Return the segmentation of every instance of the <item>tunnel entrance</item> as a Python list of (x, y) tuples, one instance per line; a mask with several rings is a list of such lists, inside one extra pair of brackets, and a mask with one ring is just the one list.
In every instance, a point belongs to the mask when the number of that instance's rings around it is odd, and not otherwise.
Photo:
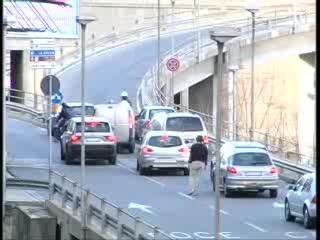
[(23, 80), (22, 82), (23, 76), (23, 51), (21, 50), (12, 50), (10, 53), (10, 85), (9, 85), (11, 90), (10, 93), (10, 101), (12, 101), (22, 103), (23, 101), (22, 88), (23, 90)]

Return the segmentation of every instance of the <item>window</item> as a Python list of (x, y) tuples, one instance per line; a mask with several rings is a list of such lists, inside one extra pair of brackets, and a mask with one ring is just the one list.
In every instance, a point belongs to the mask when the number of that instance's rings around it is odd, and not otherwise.
[(233, 165), (238, 166), (267, 166), (272, 165), (271, 161), (268, 155), (269, 154), (262, 153), (258, 153), (253, 152), (249, 153), (238, 153), (233, 156)]
[[(71, 107), (71, 109), (73, 116), (81, 116), (82, 111), (82, 107), (80, 106), (73, 106), (75, 107)], [(85, 115), (88, 116), (93, 116), (95, 112), (95, 110), (93, 106), (85, 106)]]
[[(110, 127), (108, 123), (100, 122), (96, 123), (86, 123), (85, 126), (85, 132), (110, 132)], [(76, 132), (81, 132), (81, 123), (77, 123), (76, 128)]]
[(146, 115), (147, 111), (145, 110), (143, 111), (142, 111), (139, 118), (144, 119), (146, 118)]
[(159, 121), (155, 120), (153, 120), (150, 125), (152, 127), (149, 127), (153, 130), (157, 131), (161, 130), (161, 125)]
[(67, 131), (72, 132), (73, 130), (73, 122), (71, 121), (70, 120), (67, 124)]
[(302, 191), (306, 192), (310, 192), (311, 187), (313, 180), (312, 178), (308, 178), (305, 182), (302, 188)]
[(202, 123), (200, 119), (196, 117), (171, 117), (167, 119), (166, 126), (166, 130), (171, 131), (183, 131), (181, 132), (188, 131), (203, 131), (203, 128)]
[(300, 178), (296, 184), (295, 188), (297, 191), (301, 191), (302, 188), (306, 180), (306, 177), (304, 176)]
[(182, 142), (180, 138), (175, 136), (168, 136), (168, 138), (164, 140), (163, 141), (161, 136), (154, 136), (150, 138), (148, 142), (148, 145), (156, 147), (172, 147), (181, 146), (182, 144)]
[(156, 114), (162, 112), (168, 113), (175, 112), (171, 109), (152, 109), (154, 110), (150, 110), (149, 117), (150, 121), (154, 116)]

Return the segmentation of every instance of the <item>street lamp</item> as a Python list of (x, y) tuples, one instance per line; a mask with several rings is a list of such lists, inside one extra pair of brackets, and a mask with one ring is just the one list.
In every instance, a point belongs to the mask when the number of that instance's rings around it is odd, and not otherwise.
[(94, 17), (77, 16), (76, 21), (80, 24), (81, 28), (81, 104), (82, 108), (81, 121), (81, 170), (80, 187), (83, 189), (80, 189), (81, 195), (81, 215), (82, 235), (82, 239), (86, 239), (85, 238), (86, 216), (85, 209), (84, 188), (85, 178), (85, 137), (84, 139), (85, 133), (84, 134), (85, 126), (85, 39), (86, 25), (96, 20), (96, 18)]
[(238, 36), (239, 35), (238, 30), (237, 32), (235, 28), (226, 27), (216, 28), (210, 31), (210, 38), (217, 43), (218, 51), (218, 76), (214, 94), (216, 97), (216, 143), (216, 147), (215, 156), (216, 160), (215, 167), (215, 190), (216, 188), (215, 195), (216, 199), (215, 204), (215, 227), (214, 231), (215, 235), (215, 239), (219, 239), (220, 215), (220, 155), (221, 131), (221, 104), (222, 92), (223, 70), (223, 51), (224, 43), (229, 40)]
[(2, 105), (2, 112), (3, 116), (2, 121), (2, 127), (3, 131), (2, 140), (2, 145), (3, 165), (2, 163), (3, 169), (3, 178), (2, 182), (3, 186), (3, 191), (2, 196), (3, 194), (2, 210), (3, 208), (2, 215), (2, 219), (3, 219), (2, 223), (4, 223), (5, 212), (6, 190), (6, 163), (7, 157), (6, 159), (7, 154), (6, 147), (6, 91), (5, 87), (6, 71), (6, 43), (7, 27), (13, 25), (16, 21), (15, 17), (11, 15), (8, 15), (3, 17), (3, 39), (2, 37), (3, 47), (2, 45), (3, 56), (2, 65), (3, 63), (2, 71), (3, 77), (2, 82), (3, 80), (2, 89), (2, 100), (3, 98)]
[[(171, 23), (172, 27), (171, 38), (171, 53), (172, 57), (174, 56), (175, 52), (175, 45), (174, 34), (175, 29), (174, 24), (174, 12), (175, 0), (171, 0)], [(174, 73), (172, 70), (171, 75), (171, 80), (169, 86), (170, 86), (170, 90), (169, 94), (170, 98), (169, 105), (170, 103), (172, 107), (174, 103), (174, 91), (173, 87), (174, 77)]]
[(228, 68), (229, 72), (230, 70), (231, 75), (229, 78), (229, 85), (228, 83), (229, 89), (229, 114), (229, 132), (232, 132), (232, 138), (234, 142), (236, 139), (237, 131), (236, 108), (236, 72), (239, 68), (239, 66), (237, 65), (229, 65)]
[(259, 11), (258, 5), (256, 1), (250, 1), (252, 2), (248, 2), (245, 6), (245, 10), (251, 13), (252, 17), (252, 29), (251, 52), (251, 105), (250, 122), (251, 120), (250, 127), (250, 140), (253, 141), (254, 129), (254, 82), (255, 73), (254, 72), (254, 66), (255, 46), (255, 13)]

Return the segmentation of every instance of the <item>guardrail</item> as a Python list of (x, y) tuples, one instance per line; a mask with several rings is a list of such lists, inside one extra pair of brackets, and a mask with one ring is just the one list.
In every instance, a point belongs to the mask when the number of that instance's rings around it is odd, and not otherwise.
[(81, 196), (81, 191), (83, 192), (85, 201), (84, 203), (85, 207), (85, 213), (87, 225), (91, 226), (95, 229), (100, 229), (100, 234), (104, 235), (107, 232), (113, 234), (118, 239), (127, 238), (125, 239), (143, 240), (159, 239), (166, 240), (172, 240), (176, 239), (164, 232), (157, 227), (152, 225), (133, 215), (126, 211), (126, 210), (115, 205), (103, 198), (91, 192), (90, 190), (81, 188), (77, 183), (67, 178), (58, 172), (52, 171), (52, 179), (49, 185), (49, 197), (50, 201), (65, 210), (71, 208), (72, 216), (76, 218), (80, 216)]
[[(300, 173), (306, 173), (314, 170), (308, 166), (301, 164), (303, 159), (307, 161), (312, 168), (313, 162), (309, 163), (311, 158), (297, 151), (299, 146), (297, 143), (284, 138), (277, 138), (268, 133), (263, 133), (258, 131), (254, 131), (254, 136), (253, 140), (260, 142), (266, 145), (271, 152), (276, 155), (274, 159), (276, 164), (280, 167), (286, 168), (289, 170), (296, 171)], [(163, 93), (157, 83), (157, 66), (154, 66), (151, 70), (146, 73), (137, 93), (138, 99), (140, 99), (139, 103), (143, 105), (155, 104), (168, 105), (168, 100), (166, 94)], [(298, 16), (291, 16), (282, 17), (282, 20), (264, 19), (261, 25), (265, 25), (267, 32), (263, 32), (264, 37), (259, 40), (272, 37), (270, 33), (275, 29), (280, 29), (282, 34), (290, 34), (299, 30), (294, 19)], [(226, 141), (231, 140), (250, 140), (249, 138), (248, 129), (240, 129), (240, 127), (236, 125), (231, 127), (236, 131), (230, 131), (230, 123), (223, 121), (222, 136)], [(196, 58), (194, 42), (192, 42), (177, 51), (175, 55), (182, 59), (182, 65), (195, 64)], [(197, 114), (201, 116), (205, 122), (208, 129), (212, 134), (210, 135), (214, 136), (214, 127), (215, 117), (193, 110), (180, 105), (175, 105), (176, 109), (183, 111), (189, 111)], [(211, 41), (204, 41), (201, 46), (201, 50), (203, 52), (209, 48), (212, 50), (210, 56), (216, 53), (215, 44)], [(164, 80), (163, 76), (165, 64), (165, 59), (171, 55), (169, 50), (162, 58), (160, 73), (160, 80)], [(315, 12), (311, 12), (308, 16), (305, 12), (304, 18), (314, 21)], [(183, 58), (191, 54), (190, 63), (186, 62)], [(245, 26), (241, 29), (243, 34), (248, 33), (247, 26)], [(294, 160), (289, 160), (288, 154), (298, 157)], [(181, 71), (188, 66), (182, 66)], [(288, 161), (280, 160), (285, 157)], [(165, 85), (167, 81), (162, 81), (163, 85)], [(242, 34), (242, 41), (243, 43), (244, 37)], [(258, 31), (256, 35), (260, 35)]]

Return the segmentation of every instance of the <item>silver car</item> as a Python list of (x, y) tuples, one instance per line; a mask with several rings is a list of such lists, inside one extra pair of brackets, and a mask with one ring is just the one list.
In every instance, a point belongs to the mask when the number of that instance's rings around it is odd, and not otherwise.
[(304, 227), (306, 228), (310, 228), (315, 225), (316, 217), (317, 217), (316, 210), (317, 199), (316, 192), (316, 173), (309, 173), (311, 174), (306, 174), (299, 179), (295, 185), (289, 185), (287, 193), (285, 199), (285, 217), (286, 221), (294, 221), (296, 217), (303, 219)]
[[(276, 198), (278, 191), (278, 183), (279, 179), (278, 175), (278, 171), (274, 164), (265, 146), (259, 143), (253, 142), (227, 142), (221, 147), (220, 154), (221, 161), (220, 170), (220, 187), (224, 192), (224, 197), (229, 197), (232, 191), (244, 191), (253, 190), (262, 192), (269, 189), (271, 198)], [(211, 177), (213, 185), (213, 189), (215, 192), (215, 161), (211, 161)]]
[(136, 140), (142, 140), (145, 130), (149, 125), (151, 120), (155, 114), (162, 112), (167, 112), (167, 113), (171, 112), (175, 112), (175, 109), (171, 107), (161, 106), (145, 106), (141, 111), (135, 118), (135, 136)]
[[(91, 159), (108, 160), (112, 165), (116, 164), (117, 155), (116, 150), (117, 142), (110, 123), (106, 119), (94, 117), (85, 117), (85, 151), (87, 160)], [(65, 131), (61, 137), (61, 158), (68, 164), (74, 161), (78, 161), (79, 162), (81, 154), (81, 117), (75, 117), (68, 121)]]
[(188, 146), (184, 143), (180, 133), (175, 132), (153, 131), (149, 131), (143, 140), (140, 151), (137, 154), (137, 171), (142, 175), (146, 174), (152, 170), (157, 170), (161, 168), (171, 168), (183, 169), (185, 175), (189, 175), (188, 163), (190, 152)]

